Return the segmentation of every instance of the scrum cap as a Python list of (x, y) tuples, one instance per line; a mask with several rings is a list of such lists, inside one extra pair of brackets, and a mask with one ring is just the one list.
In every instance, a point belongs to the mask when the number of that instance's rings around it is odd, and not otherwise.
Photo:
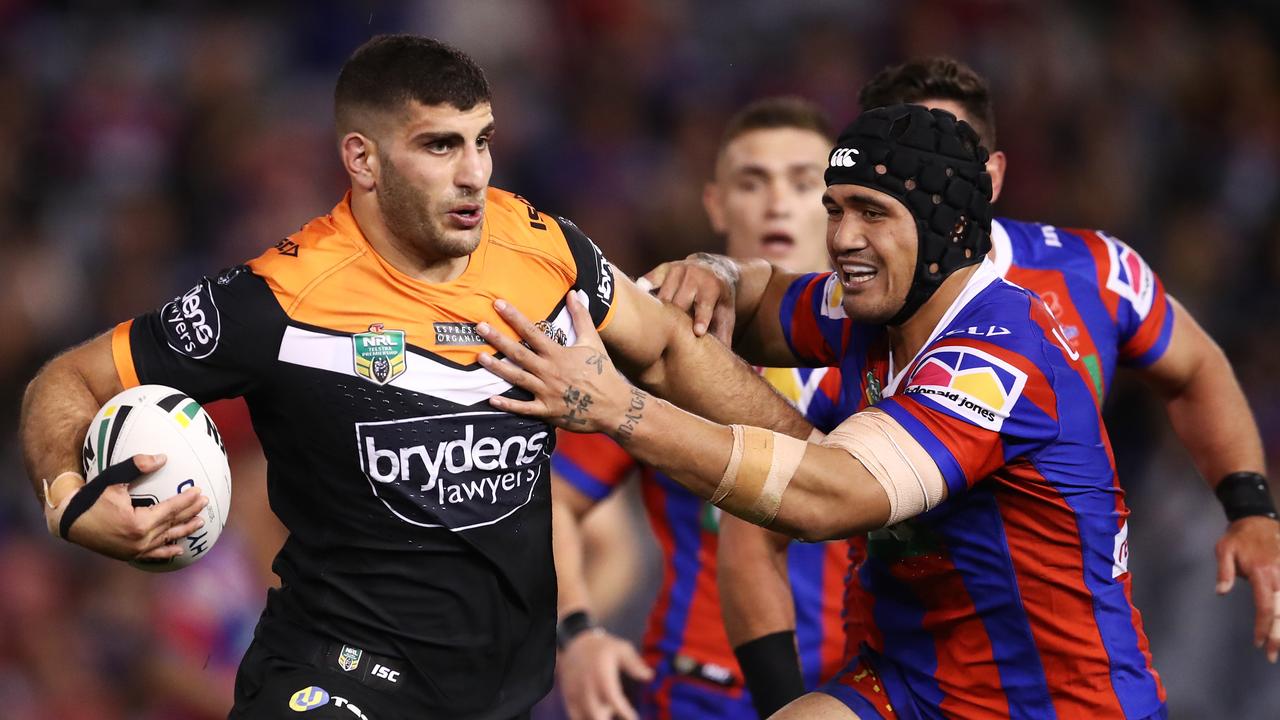
[(887, 324), (900, 324), (913, 315), (952, 272), (981, 261), (990, 248), (992, 180), (984, 167), (989, 154), (972, 128), (949, 112), (906, 104), (877, 108), (863, 113), (842, 132), (832, 152), (825, 175), (826, 185), (856, 184), (883, 192), (900, 201), (916, 220), (919, 246), (914, 278), (903, 307)]

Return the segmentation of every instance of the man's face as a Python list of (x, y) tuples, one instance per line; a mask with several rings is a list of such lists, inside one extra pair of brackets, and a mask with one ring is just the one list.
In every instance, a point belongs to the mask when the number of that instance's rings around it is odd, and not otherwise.
[(727, 143), (717, 162), (715, 179), (704, 191), (704, 203), (714, 229), (726, 236), (726, 253), (735, 258), (764, 258), (789, 270), (803, 272), (829, 269), (823, 241), (825, 214), (820, 201), (824, 188), (823, 174), (831, 144), (821, 133), (797, 128), (753, 129)]
[(858, 185), (838, 184), (827, 188), (821, 201), (827, 212), (827, 243), (832, 263), (839, 277), (843, 294), (842, 303), (848, 316), (863, 322), (882, 323), (890, 319), (902, 308), (913, 280), (918, 250), (916, 221), (903, 204), (885, 193)]
[(447, 259), (469, 255), (480, 242), (485, 205), (485, 193), (492, 171), (489, 143), (495, 128), (490, 104), (484, 103), (464, 111), (447, 104), (427, 106), (411, 100), (403, 112), (389, 120), (377, 143), (378, 169), (374, 187), (380, 212), (387, 227), (399, 240), (409, 244), (426, 259)]

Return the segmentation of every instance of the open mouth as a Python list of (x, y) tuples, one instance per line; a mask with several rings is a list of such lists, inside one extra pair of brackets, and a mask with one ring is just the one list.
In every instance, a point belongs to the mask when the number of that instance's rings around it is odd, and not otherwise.
[(791, 251), (795, 247), (796, 242), (793, 236), (785, 232), (771, 232), (765, 234), (762, 238), (761, 243), (762, 249), (765, 253), (772, 254), (783, 254)]
[(472, 228), (479, 224), (483, 217), (483, 208), (480, 204), (472, 203), (466, 203), (453, 206), (447, 214), (454, 223), (466, 229)]
[(871, 264), (855, 261), (845, 261), (837, 264), (842, 284), (846, 290), (852, 290), (872, 281), (878, 276), (878, 269)]

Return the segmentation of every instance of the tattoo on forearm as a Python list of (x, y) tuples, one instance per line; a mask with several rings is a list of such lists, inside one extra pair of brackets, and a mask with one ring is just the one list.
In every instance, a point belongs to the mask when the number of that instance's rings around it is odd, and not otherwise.
[(560, 419), (567, 425), (587, 425), (587, 415), (593, 399), (589, 393), (585, 393), (570, 385), (565, 391), (562, 397), (568, 408), (567, 412)]
[(629, 440), (643, 418), (644, 411), (650, 395), (638, 388), (632, 387), (631, 392), (630, 405), (624, 416), (624, 420), (616, 430), (622, 440)]
[(595, 368), (597, 375), (603, 375), (604, 371), (604, 356), (593, 351), (586, 360), (586, 364), (587, 364)]

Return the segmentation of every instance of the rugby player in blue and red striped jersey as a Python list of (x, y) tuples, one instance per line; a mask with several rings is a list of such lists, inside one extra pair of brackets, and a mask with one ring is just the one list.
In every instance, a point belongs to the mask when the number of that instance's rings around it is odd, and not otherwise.
[(1038, 297), (1002, 279), (992, 262), (981, 262), (990, 246), (990, 177), (981, 169), (987, 158), (969, 127), (947, 112), (895, 105), (865, 113), (841, 137), (828, 168), (829, 249), (836, 262), (840, 303), (831, 304), (828, 280), (748, 266), (740, 278), (739, 313), (751, 319), (739, 342), (752, 361), (840, 365), (845, 378), (866, 378), (872, 408), (856, 413), (820, 445), (800, 445), (759, 429), (708, 425), (625, 387), (613, 374), (583, 362), (595, 349), (551, 347), (518, 322), (538, 356), (501, 347), (529, 372), (506, 371), (511, 380), (535, 392), (533, 403), (494, 399), (497, 406), (550, 418), (566, 412), (561, 394), (589, 393), (597, 410), (582, 429), (606, 428), (629, 450), (731, 513), (807, 540), (874, 530), (879, 569), (867, 585), (879, 630), (841, 679), (785, 708), (778, 717), (1164, 717), (1164, 692), (1150, 663), (1140, 619), (1130, 600), (1125, 539), (1128, 519), (1089, 373), (1064, 329)]

